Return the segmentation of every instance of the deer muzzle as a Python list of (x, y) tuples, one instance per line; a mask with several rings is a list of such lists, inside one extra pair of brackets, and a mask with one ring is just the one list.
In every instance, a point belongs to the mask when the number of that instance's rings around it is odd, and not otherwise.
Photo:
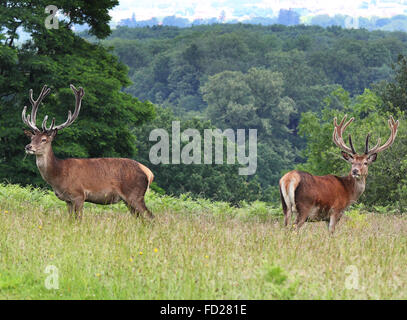
[(32, 145), (30, 144), (29, 144), (25, 146), (25, 152), (28, 154), (33, 154), (36, 152), (32, 149)]

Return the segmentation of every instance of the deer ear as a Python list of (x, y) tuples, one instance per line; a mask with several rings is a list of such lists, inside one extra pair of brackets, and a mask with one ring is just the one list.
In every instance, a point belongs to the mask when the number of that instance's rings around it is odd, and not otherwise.
[(342, 156), (346, 161), (351, 162), (352, 162), (353, 158), (352, 155), (351, 155), (344, 151), (341, 151), (342, 155)]
[(57, 134), (58, 130), (56, 129), (54, 129), (52, 130), (46, 134), (52, 138), (55, 138)]
[(369, 156), (367, 160), (368, 160), (369, 165), (370, 164), (375, 161), (376, 161), (377, 157), (377, 153), (373, 153), (373, 154)]
[(28, 130), (24, 130), (24, 134), (28, 137), (31, 138), (34, 134), (34, 133)]

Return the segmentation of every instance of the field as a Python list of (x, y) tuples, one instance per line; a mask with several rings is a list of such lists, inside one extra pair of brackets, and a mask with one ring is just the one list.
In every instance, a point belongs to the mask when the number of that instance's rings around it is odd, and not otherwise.
[(216, 203), (205, 200), (192, 200), (185, 196), (178, 199), (149, 192), (146, 203), (157, 217), (153, 222), (131, 216), (124, 205), (104, 206), (86, 204), (83, 221), (79, 222), (69, 218), (64, 204), (50, 192), (10, 185), (0, 185), (0, 299), (407, 299), (407, 215), (362, 213), (353, 208), (340, 222), (334, 236), (329, 236), (325, 223), (310, 223), (298, 232), (284, 229), (280, 209), (258, 202), (235, 209), (224, 203)]

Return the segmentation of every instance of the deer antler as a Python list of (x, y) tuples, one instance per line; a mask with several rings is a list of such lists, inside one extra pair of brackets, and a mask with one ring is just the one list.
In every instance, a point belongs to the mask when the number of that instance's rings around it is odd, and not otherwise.
[(389, 126), (391, 131), (391, 134), (385, 144), (380, 147), (379, 147), (381, 140), (379, 137), (376, 146), (369, 150), (368, 145), (370, 136), (370, 132), (368, 135), (366, 139), (366, 141), (365, 154), (370, 155), (376, 153), (382, 152), (388, 148), (393, 144), (397, 134), (399, 124), (399, 120), (395, 121), (393, 117), (391, 115), (388, 121)]
[(78, 90), (71, 84), (70, 86), (72, 90), (75, 95), (75, 99), (76, 101), (74, 113), (72, 114), (70, 110), (68, 112), (68, 117), (66, 121), (60, 125), (56, 126), (55, 125), (55, 119), (54, 117), (49, 128), (47, 128), (46, 124), (48, 117), (49, 116), (45, 116), (42, 126), (43, 131), (60, 130), (71, 125), (77, 118), (79, 114), (82, 99), (84, 95), (84, 91), (82, 87), (81, 86)]
[(27, 106), (24, 107), (22, 114), (22, 119), (25, 124), (29, 127), (36, 132), (37, 132), (41, 131), (37, 128), (36, 123), (36, 117), (38, 108), (43, 99), (44, 98), (49, 94), (51, 89), (44, 85), (39, 96), (36, 101), (33, 98), (33, 91), (31, 88), (29, 91), (29, 99), (32, 106), (31, 118), (30, 120), (30, 115), (26, 115)]
[(337, 118), (335, 116), (334, 121), (334, 128), (335, 126), (333, 133), (333, 141), (338, 147), (347, 152), (352, 154), (356, 154), (356, 152), (353, 146), (353, 145), (350, 133), (349, 136), (349, 143), (351, 147), (349, 148), (345, 143), (342, 137), (344, 131), (347, 127), (354, 119), (353, 117), (347, 122), (345, 123), (347, 116), (346, 114), (338, 126), (337, 122)]

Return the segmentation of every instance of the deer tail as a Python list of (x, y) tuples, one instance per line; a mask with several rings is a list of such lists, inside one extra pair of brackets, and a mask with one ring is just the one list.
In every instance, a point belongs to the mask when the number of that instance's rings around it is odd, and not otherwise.
[(150, 188), (150, 186), (154, 179), (154, 175), (151, 171), (150, 169), (143, 165), (144, 164), (139, 163), (139, 165), (142, 170), (146, 176), (147, 178), (148, 183), (146, 192), (148, 192)]

